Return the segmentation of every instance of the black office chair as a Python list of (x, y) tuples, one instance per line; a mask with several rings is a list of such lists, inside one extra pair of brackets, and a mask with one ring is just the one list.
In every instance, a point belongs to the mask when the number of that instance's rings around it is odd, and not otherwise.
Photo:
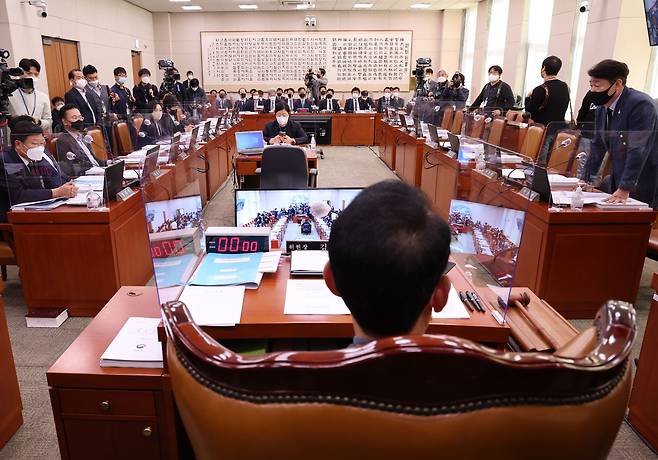
[(317, 180), (317, 169), (311, 168), (309, 171), (306, 154), (301, 147), (291, 146), (270, 146), (263, 151), (260, 172), (260, 187), (266, 189), (285, 189), (315, 187)]

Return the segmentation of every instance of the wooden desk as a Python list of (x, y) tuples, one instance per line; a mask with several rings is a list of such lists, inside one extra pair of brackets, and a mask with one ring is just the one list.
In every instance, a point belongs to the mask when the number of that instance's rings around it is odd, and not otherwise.
[[(242, 189), (245, 188), (259, 188), (260, 178), (257, 173), (256, 170), (261, 167), (262, 161), (262, 155), (237, 155), (234, 157), (235, 165), (235, 170), (238, 182), (238, 187)], [(308, 168), (318, 170), (318, 159), (316, 151), (305, 149), (307, 158)]]
[[(0, 374), (3, 378), (0, 378), (0, 449), (4, 446), (23, 423), (22, 412), (22, 406), (15, 366), (7, 325), (4, 308), (4, 304), (0, 297)], [(0, 279), (0, 292), (2, 292), (3, 284)]]
[(408, 133), (400, 128), (393, 127), (378, 119), (378, 124), (383, 125), (382, 130), (379, 154), (386, 164), (403, 180), (411, 185), (420, 186), (422, 173), (425, 142), (425, 138), (418, 138), (412, 133)]
[(656, 211), (603, 211), (589, 205), (581, 212), (574, 212), (567, 209), (560, 212), (551, 212), (547, 203), (530, 202), (516, 191), (505, 187), (498, 181), (492, 181), (480, 172), (471, 169), (471, 201), (492, 204), (527, 211), (519, 253), (515, 284), (527, 286), (540, 297), (545, 299), (567, 318), (592, 318), (605, 301), (613, 299), (635, 302), (642, 272), (651, 227), (656, 218)]
[[(634, 380), (629, 406), (628, 422), (631, 426), (654, 450), (658, 452), (658, 393), (656, 389), (658, 385), (658, 302), (655, 296), (652, 301), (644, 335), (641, 351)], [(652, 280), (652, 289), (658, 292), (658, 274), (654, 273)]]

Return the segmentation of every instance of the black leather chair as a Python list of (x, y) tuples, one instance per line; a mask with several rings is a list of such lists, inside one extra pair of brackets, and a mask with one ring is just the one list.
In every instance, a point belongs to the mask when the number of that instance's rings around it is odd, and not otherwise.
[(315, 187), (317, 178), (317, 170), (313, 168), (309, 169), (306, 155), (304, 151), (301, 147), (291, 146), (270, 146), (263, 151), (260, 172), (260, 187), (264, 189), (287, 189)]

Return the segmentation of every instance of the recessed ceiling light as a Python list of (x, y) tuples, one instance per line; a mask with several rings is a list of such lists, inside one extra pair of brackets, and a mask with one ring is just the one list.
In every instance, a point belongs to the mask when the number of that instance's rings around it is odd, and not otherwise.
[(240, 4), (239, 7), (241, 9), (258, 9), (258, 5), (254, 4)]
[(198, 5), (186, 5), (181, 7), (184, 10), (192, 11), (193, 10), (202, 10), (202, 7)]
[(303, 10), (315, 8), (315, 5), (309, 4), (300, 4), (296, 6), (296, 9), (301, 10)]
[(189, 2), (192, 0), (169, 0), (170, 2), (181, 3), (185, 2)]
[(428, 3), (415, 3), (411, 5), (411, 8), (418, 9), (426, 9), (431, 7), (432, 5)]
[(373, 5), (373, 3), (355, 3), (353, 6), (353, 8), (360, 9), (367, 9), (372, 7)]

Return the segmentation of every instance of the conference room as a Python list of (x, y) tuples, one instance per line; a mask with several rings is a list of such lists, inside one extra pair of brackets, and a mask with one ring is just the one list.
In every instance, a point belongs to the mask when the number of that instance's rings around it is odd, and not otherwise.
[(658, 103), (658, 2), (651, 0), (130, 0), (9, 0), (0, 3), (0, 374), (0, 459), (106, 459), (338, 459), (500, 458), (647, 459), (658, 456)]

